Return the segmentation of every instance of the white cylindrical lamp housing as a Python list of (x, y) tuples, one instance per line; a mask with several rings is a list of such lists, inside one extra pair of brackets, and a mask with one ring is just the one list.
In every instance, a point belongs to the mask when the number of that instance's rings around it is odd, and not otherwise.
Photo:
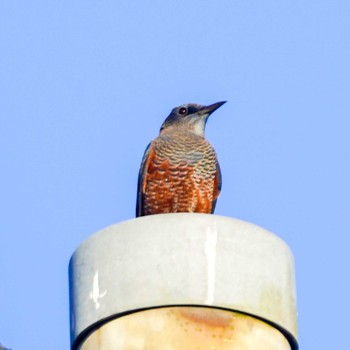
[(71, 349), (83, 350), (172, 349), (271, 349), (278, 350), (297, 349), (296, 300), (293, 257), (287, 245), (275, 235), (255, 225), (235, 219), (215, 215), (182, 213), (154, 215), (139, 218), (113, 225), (94, 234), (81, 244), (72, 256), (69, 267), (70, 279)]

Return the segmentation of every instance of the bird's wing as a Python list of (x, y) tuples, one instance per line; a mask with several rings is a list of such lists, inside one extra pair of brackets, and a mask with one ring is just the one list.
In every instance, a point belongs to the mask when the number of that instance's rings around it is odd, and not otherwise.
[(154, 146), (151, 142), (147, 147), (144, 153), (139, 172), (138, 181), (137, 195), (136, 208), (136, 217), (142, 216), (143, 214), (143, 201), (145, 181), (145, 175), (151, 158), (150, 155)]
[(216, 175), (214, 181), (213, 199), (211, 213), (213, 214), (214, 212), (218, 196), (219, 196), (222, 186), (222, 179), (221, 170), (218, 162), (217, 161), (216, 170)]

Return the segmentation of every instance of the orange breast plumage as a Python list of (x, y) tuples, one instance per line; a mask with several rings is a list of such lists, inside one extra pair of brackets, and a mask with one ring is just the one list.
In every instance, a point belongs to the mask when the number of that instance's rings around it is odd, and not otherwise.
[(140, 171), (137, 210), (137, 216), (165, 213), (187, 212), (210, 213), (214, 212), (216, 200), (220, 192), (221, 186), (221, 174), (215, 151), (205, 138), (191, 133), (173, 134), (160, 136), (150, 143), (145, 153)]

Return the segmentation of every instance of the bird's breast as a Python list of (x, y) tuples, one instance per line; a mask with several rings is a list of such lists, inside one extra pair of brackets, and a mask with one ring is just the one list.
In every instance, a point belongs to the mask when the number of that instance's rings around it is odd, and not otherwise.
[(213, 148), (205, 138), (194, 135), (182, 135), (175, 137), (158, 137), (154, 142), (154, 149), (159, 160), (168, 160), (169, 164), (178, 165), (185, 164), (191, 166), (203, 164), (208, 164), (211, 162), (216, 162), (216, 155)]
[(201, 137), (186, 137), (165, 138), (159, 137), (154, 141), (153, 149), (149, 161), (145, 179), (144, 196), (145, 212), (149, 214), (169, 212), (210, 212), (213, 199), (214, 185), (217, 166), (217, 161), (215, 151), (207, 141)]

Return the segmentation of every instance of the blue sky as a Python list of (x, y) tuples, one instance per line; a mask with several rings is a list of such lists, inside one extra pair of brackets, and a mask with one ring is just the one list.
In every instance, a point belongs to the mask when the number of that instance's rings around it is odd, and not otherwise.
[(300, 344), (302, 349), (341, 349), (347, 344), (349, 303), (349, 179), (350, 5), (349, 1), (227, 1), (118, 1), (106, 0), (18, 1), (0, 1), (0, 150), (1, 154), (0, 277), (0, 343), (13, 349), (62, 349), (69, 348), (68, 261), (75, 248), (94, 231), (134, 216), (138, 168), (146, 145), (158, 134), (160, 125), (173, 107), (188, 102), (208, 104), (223, 100), (229, 101), (208, 120), (206, 135), (217, 151), (223, 175), (223, 188), (215, 213), (252, 222), (277, 234), (289, 244), (295, 256), (298, 299)]

